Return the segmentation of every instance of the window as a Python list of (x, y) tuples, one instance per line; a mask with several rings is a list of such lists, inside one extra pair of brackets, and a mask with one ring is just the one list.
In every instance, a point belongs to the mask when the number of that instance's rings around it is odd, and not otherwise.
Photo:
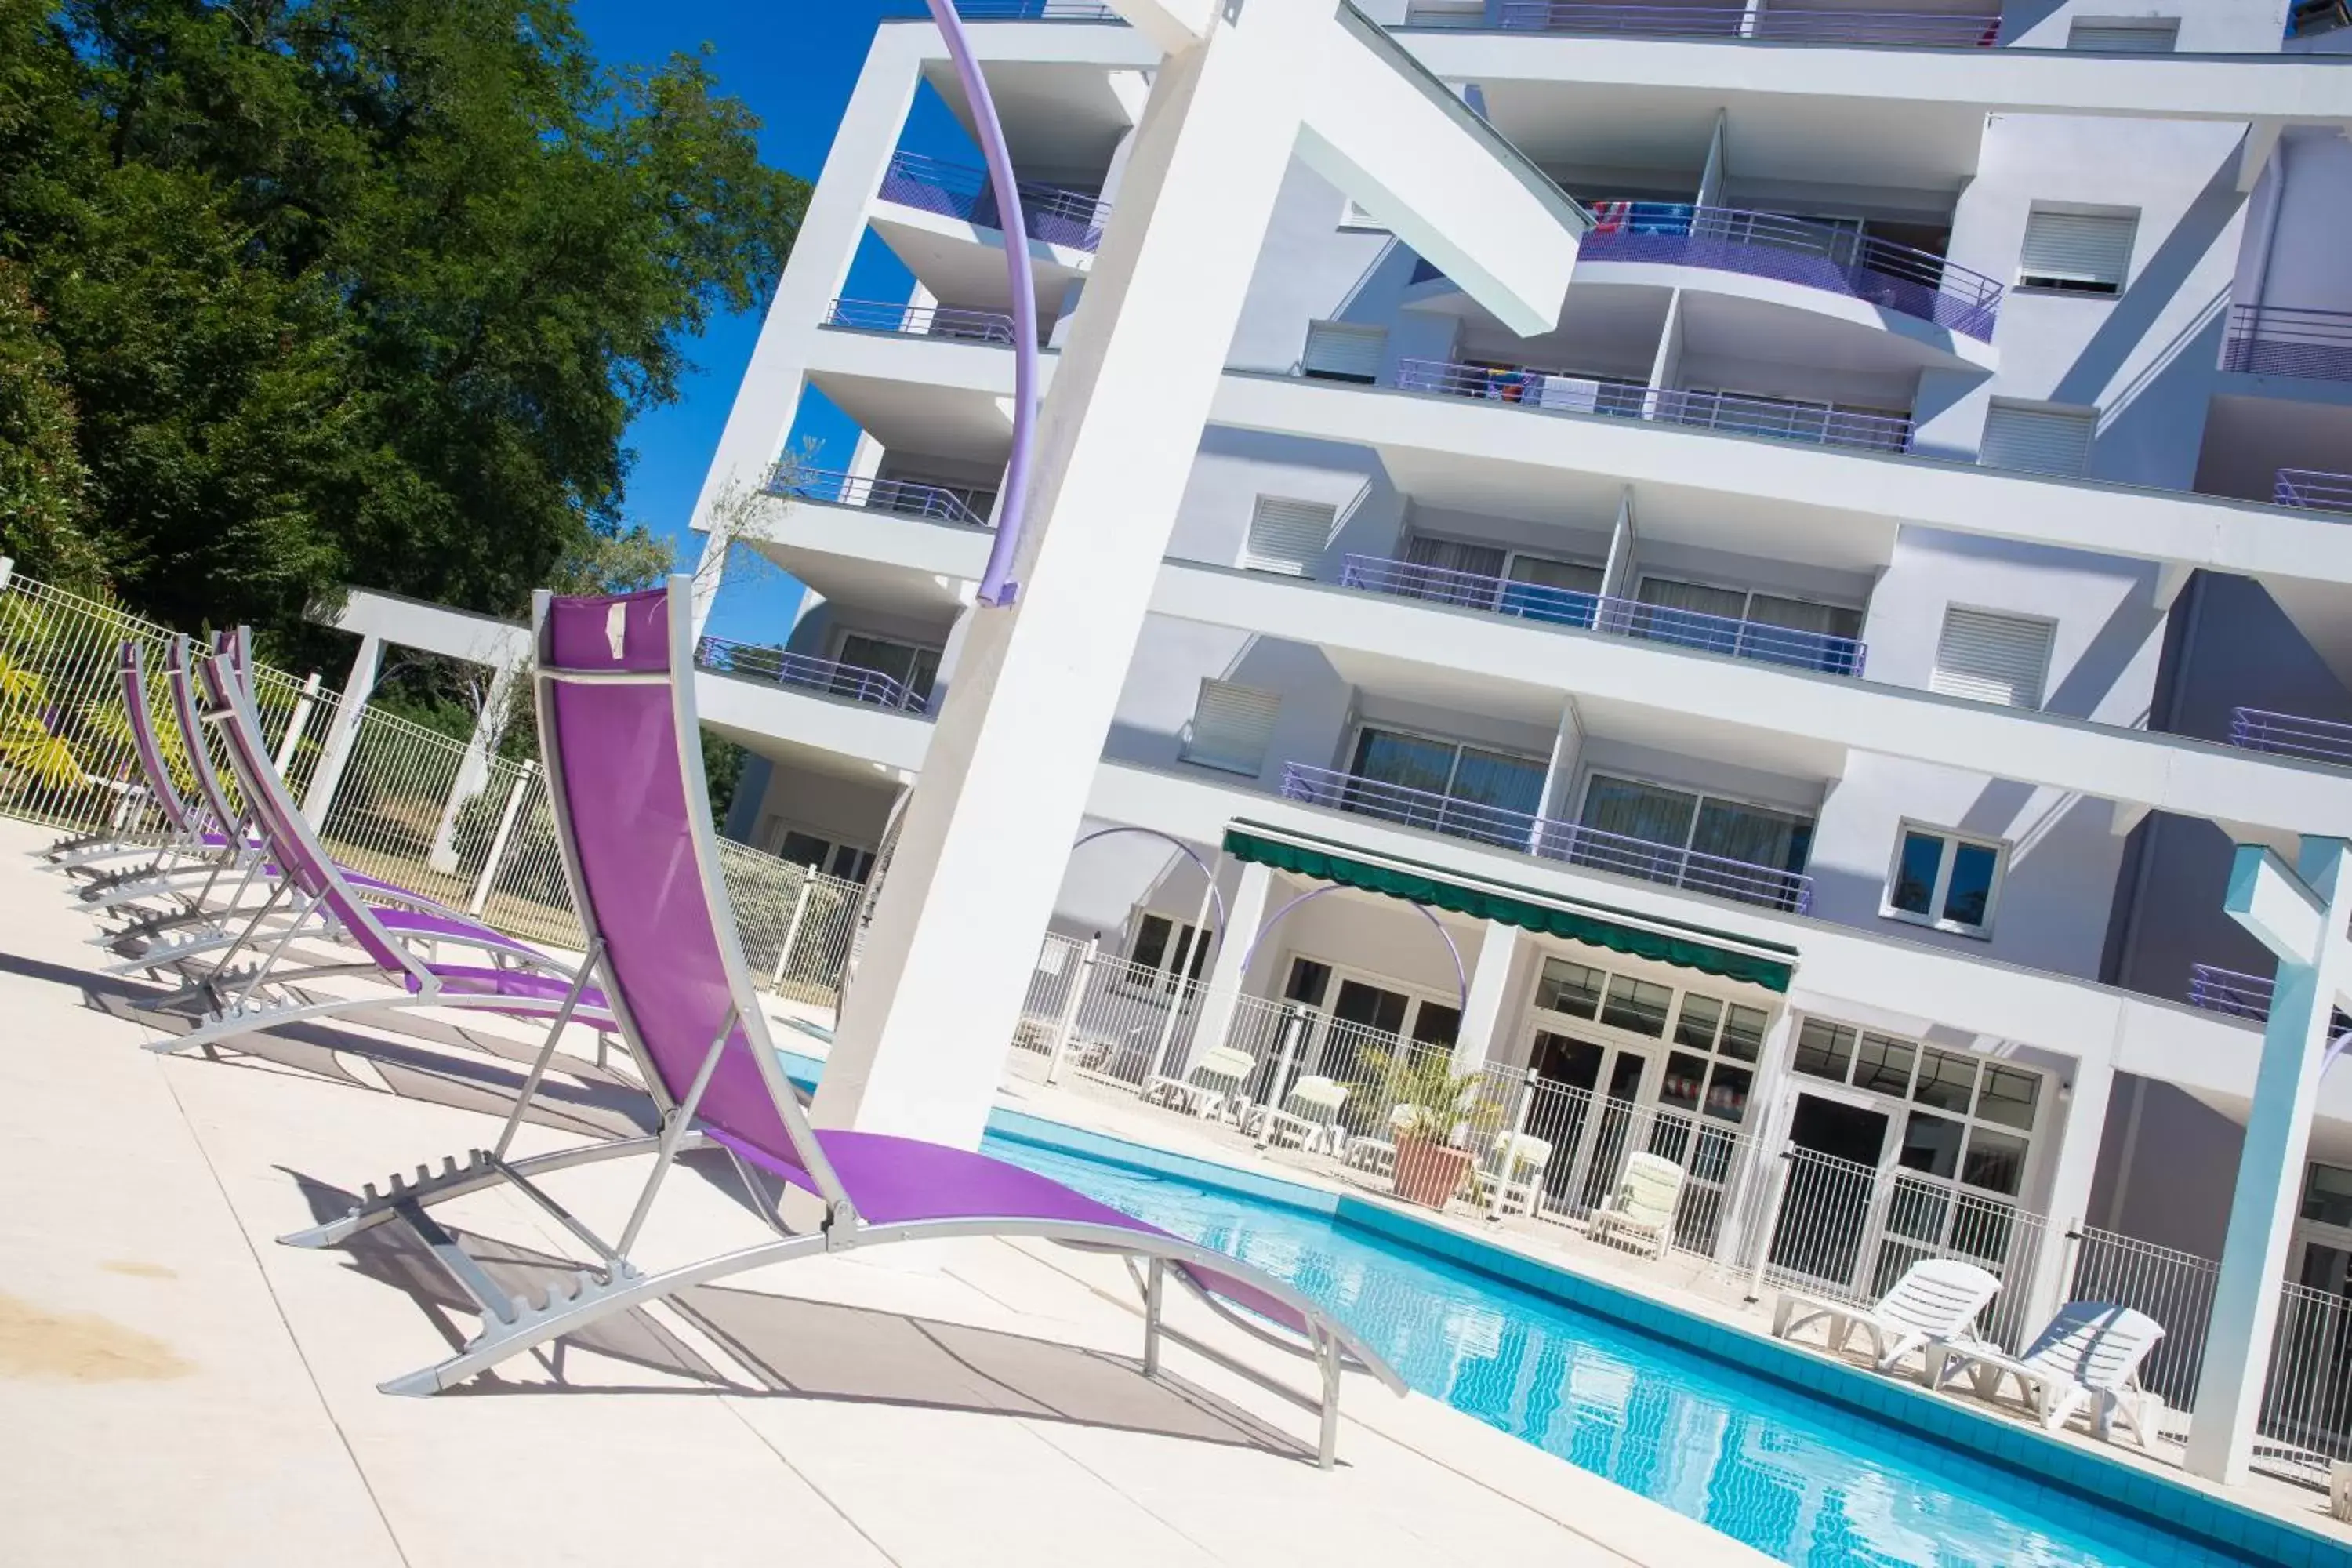
[(1354, 325), (1329, 321), (1310, 322), (1302, 362), (1303, 374), (1308, 377), (1369, 384), (1376, 383), (1387, 334), (1384, 327)]
[(2077, 18), (2072, 21), (2066, 47), (2071, 50), (2106, 52), (2172, 52), (2176, 47), (2179, 21), (2178, 17), (2110, 18)]
[(1646, 606), (1634, 626), (1637, 636), (1759, 660), (1851, 673), (1863, 617), (1857, 610), (1736, 588), (1720, 587), (1655, 576), (1643, 576), (1636, 596)]
[[(1594, 833), (1576, 838), (1566, 856), (1570, 862), (1769, 903), (1793, 903), (1799, 885), (1792, 879), (1807, 865), (1813, 823), (1809, 817), (1707, 795), (1597, 773), (1589, 779), (1578, 823)], [(1666, 853), (1644, 851), (1643, 844)]]
[[(2031, 1133), (2042, 1080), (2039, 1074), (1995, 1061), (1863, 1031), (1821, 1019), (1808, 1018), (1801, 1027), (1791, 1068), (1800, 1074), (1843, 1083), (1892, 1100), (1908, 1100), (1896, 1162), (1907, 1172), (2012, 1199), (2021, 1188)], [(1940, 1225), (1952, 1216), (1915, 1196), (1901, 1199), (1912, 1214)], [(1918, 1234), (1890, 1217), (1889, 1229)], [(1962, 1225), (1984, 1222), (1986, 1210)]]
[(1197, 985), (1202, 977), (1210, 943), (1205, 931), (1160, 914), (1146, 914), (1139, 921), (1129, 952), (1129, 983), (1171, 993), (1181, 980)]
[(1589, 1020), (1596, 1016), (1600, 997), (1607, 977), (1604, 971), (1563, 960), (1551, 959), (1545, 961), (1537, 992), (1536, 1005), (1539, 1008)]
[(870, 873), (875, 858), (873, 852), (852, 844), (831, 841), (820, 836), (797, 829), (783, 829), (772, 851), (780, 858), (848, 881), (863, 882)]
[[(847, 633), (843, 637), (837, 662), (852, 668), (877, 673), (888, 678), (920, 701), (927, 701), (934, 683), (940, 657), (940, 650), (867, 634)], [(854, 678), (835, 678), (846, 694), (856, 695)]]
[(1201, 684), (1196, 708), (1181, 753), (1185, 761), (1252, 776), (1261, 773), (1280, 701), (1279, 694), (1206, 679)]
[(1937, 693), (2029, 710), (2041, 708), (2054, 627), (2049, 621), (1954, 606), (1948, 607), (1928, 688)]
[(1524, 847), (1539, 808), (1548, 769), (1546, 763), (1453, 741), (1365, 726), (1360, 729), (1349, 772), (1365, 784), (1351, 788), (1342, 808), (1477, 841)]
[(1672, 1037), (1676, 1049), (1670, 1052), (1660, 1102), (1736, 1125), (1744, 1121), (1755, 1078), (1753, 1064), (1759, 1055), (1768, 1016), (1763, 1010), (1687, 992), (1682, 996)]
[(2098, 419), (2095, 410), (2063, 409), (1995, 401), (1990, 407), (1980, 441), (1979, 461), (1981, 466), (2065, 477), (2081, 476), (2087, 469)]
[(2137, 213), (2087, 213), (2053, 210), (2037, 205), (2029, 212), (2017, 280), (2020, 287), (2110, 296), (2119, 293), (2125, 282), (2136, 237)]
[(1255, 501), (1242, 563), (1244, 569), (1305, 577), (1311, 576), (1332, 534), (1336, 521), (1336, 509), (1325, 503), (1261, 495)]
[(2341, 1227), (2352, 1227), (2352, 1170), (2314, 1163), (2310, 1164), (2299, 1214), (2302, 1219)]
[(1881, 914), (1979, 937), (1988, 933), (2005, 852), (2000, 843), (1967, 839), (1943, 830), (1904, 826)]

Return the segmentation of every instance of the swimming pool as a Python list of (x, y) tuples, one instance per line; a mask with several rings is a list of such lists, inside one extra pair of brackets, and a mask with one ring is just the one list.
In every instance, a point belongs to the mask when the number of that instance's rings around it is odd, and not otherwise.
[(984, 1147), (1178, 1235), (1252, 1262), (1333, 1310), (1385, 1355), (1414, 1388), (1789, 1563), (1809, 1568), (1880, 1568), (1889, 1564), (2151, 1568), (2158, 1563), (2233, 1568), (2266, 1559), (2210, 1551), (2095, 1500), (1605, 1318), (1441, 1258), (1352, 1223), (998, 1131)]

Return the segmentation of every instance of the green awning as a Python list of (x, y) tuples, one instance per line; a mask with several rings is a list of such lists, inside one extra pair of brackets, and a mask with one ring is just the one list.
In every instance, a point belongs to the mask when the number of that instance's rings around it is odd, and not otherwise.
[(1620, 921), (1504, 889), (1466, 885), (1432, 871), (1397, 863), (1375, 863), (1295, 841), (1229, 828), (1223, 841), (1224, 851), (1241, 860), (1478, 919), (1496, 921), (1783, 993), (1788, 989), (1793, 966), (1788, 962), (1724, 946), (1697, 935)]

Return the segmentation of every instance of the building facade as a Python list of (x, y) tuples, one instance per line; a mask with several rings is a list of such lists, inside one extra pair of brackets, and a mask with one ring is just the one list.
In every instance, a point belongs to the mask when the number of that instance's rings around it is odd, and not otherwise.
[[(1557, 329), (1519, 338), (1301, 163), (1286, 181), (1066, 874), (1038, 992), (1060, 995), (1074, 961), (1122, 1007), (1082, 1066), (1137, 1084), (1221, 1044), (1360, 1085), (1363, 1063), (1420, 1050), (1513, 1075), (1552, 1208), (1581, 1213), (1635, 1146), (1667, 1152), (1691, 1172), (1683, 1241), (1863, 1292), (1924, 1249), (1982, 1257), (2049, 1303), (2098, 1247), (2218, 1258), (2260, 1037), (2268, 961), (2221, 908), (2233, 844), (2352, 831), (2352, 77), (2339, 10), (2271, 0), (2165, 0), (2160, 12), (1939, 0), (1927, 9), (1394, 0), (1363, 8), (1594, 215)], [(918, 93), (970, 120), (936, 30), (911, 17), (878, 31), (706, 486), (698, 525), (762, 552), (810, 590), (791, 626), (702, 644), (708, 721), (756, 752), (730, 834), (840, 876), (869, 876), (955, 668), (1008, 448), (1013, 337), (1000, 221), (975, 153), (906, 142)], [(1067, 337), (1156, 56), (1103, 7), (1057, 0), (963, 5), (1019, 170), (1045, 345)], [(2352, 1082), (2326, 1085), (2291, 1280), (2330, 1300), (2352, 1288)], [(857, 426), (855, 449), (805, 452), (795, 433), (819, 396)], [(848, 280), (881, 270), (914, 282), (864, 300)], [(1364, 1093), (1349, 1124), (1376, 1135), (1384, 1107)]]

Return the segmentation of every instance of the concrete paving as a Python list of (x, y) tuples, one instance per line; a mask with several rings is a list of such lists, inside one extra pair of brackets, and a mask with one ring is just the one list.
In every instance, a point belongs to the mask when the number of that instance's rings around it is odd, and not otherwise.
[[(108, 981), (58, 879), (29, 865), (45, 830), (0, 822), (0, 1563), (541, 1564), (784, 1559), (817, 1564), (1346, 1564), (1416, 1559), (1588, 1564), (1759, 1564), (1759, 1553), (1431, 1400), (1349, 1378), (1336, 1472), (1311, 1464), (1312, 1416), (1179, 1348), (1160, 1382), (1139, 1376), (1140, 1318), (1120, 1264), (1036, 1245), (979, 1239), (809, 1259), (748, 1275), (607, 1322), (430, 1400), (383, 1395), (376, 1382), (436, 1360), (471, 1331), (474, 1319), (431, 1257), (385, 1227), (339, 1249), (298, 1251), (273, 1238), (345, 1207), (362, 1183), (488, 1142), (520, 1081), (527, 1037), (424, 1016), (394, 1031), (358, 1022), (255, 1039), (251, 1052), (161, 1057), (140, 1047), (162, 1033), (123, 1011), (138, 985)], [(495, 1193), (436, 1207), (516, 1292), (542, 1289), (583, 1255), (543, 1210)], [(666, 1185), (638, 1253), (655, 1268), (763, 1237), (726, 1166), (697, 1163)], [(643, 1125), (648, 1110), (622, 1068), (599, 1068), (584, 1038), (519, 1142), (526, 1153)], [(557, 1196), (608, 1235), (625, 1217), (643, 1169), (620, 1162), (553, 1178)], [(1301, 1374), (1199, 1311), (1178, 1321), (1302, 1387)]]

